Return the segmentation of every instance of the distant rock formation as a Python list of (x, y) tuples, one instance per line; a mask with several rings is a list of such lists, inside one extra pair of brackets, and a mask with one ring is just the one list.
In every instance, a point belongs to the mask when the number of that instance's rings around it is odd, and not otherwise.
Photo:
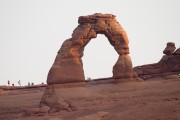
[(85, 47), (89, 42), (92, 38), (96, 38), (98, 33), (99, 34), (104, 34), (107, 38), (110, 43), (114, 48), (119, 55), (119, 57), (117, 61), (113, 67), (113, 78), (119, 79), (120, 78), (133, 78), (134, 76), (131, 59), (129, 55), (128, 38), (126, 34), (126, 33), (121, 26), (117, 21), (115, 18), (115, 15), (109, 14), (103, 14), (97, 13), (92, 15), (86, 16), (80, 16), (78, 22), (79, 24), (75, 29), (72, 34), (72, 37), (64, 41), (62, 45), (50, 70), (47, 78), (47, 82), (49, 85), (54, 84), (73, 83), (80, 82), (84, 82), (85, 80), (83, 66), (82, 60), (83, 52)]
[(164, 76), (169, 75), (176, 74), (180, 73), (180, 48), (178, 48), (175, 52), (176, 46), (175, 48), (175, 43), (171, 42), (169, 42), (168, 41), (167, 46), (163, 52), (165, 54), (162, 58), (158, 63), (145, 65), (135, 67), (134, 70), (138, 75), (140, 77), (144, 79), (152, 78), (155, 77), (160, 76)]
[(165, 55), (172, 55), (174, 52), (176, 48), (175, 45), (176, 44), (172, 42), (168, 42), (167, 45), (167, 46), (163, 52)]

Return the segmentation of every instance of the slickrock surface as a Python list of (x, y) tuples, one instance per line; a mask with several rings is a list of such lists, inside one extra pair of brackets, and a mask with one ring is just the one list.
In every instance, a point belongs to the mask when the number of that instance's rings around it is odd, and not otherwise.
[(178, 48), (174, 53), (174, 55), (180, 55), (180, 48)]
[[(62, 86), (55, 85), (55, 93), (62, 95), (63, 98), (67, 98), (76, 109), (75, 111), (66, 109), (55, 112), (51, 109), (48, 114), (49, 107), (39, 108), (39, 103), (44, 92), (44, 87), (38, 88), (25, 89), (11, 90), (0, 90), (0, 120), (90, 120), (88, 119), (97, 120), (160, 120), (180, 120), (180, 80), (179, 76), (175, 75), (171, 75), (164, 78), (154, 78), (147, 81), (141, 82), (127, 82), (116, 84), (100, 84), (95, 81), (87, 82), (85, 87), (73, 87)], [(59, 102), (61, 104), (68, 108), (69, 108), (69, 104), (66, 104), (62, 98)]]

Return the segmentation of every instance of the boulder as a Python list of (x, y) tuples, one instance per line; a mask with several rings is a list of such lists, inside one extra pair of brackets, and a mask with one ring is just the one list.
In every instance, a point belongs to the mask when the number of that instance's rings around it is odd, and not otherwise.
[(163, 52), (165, 55), (172, 55), (174, 52), (176, 48), (175, 45), (176, 44), (172, 42), (168, 42), (167, 45), (167, 46)]

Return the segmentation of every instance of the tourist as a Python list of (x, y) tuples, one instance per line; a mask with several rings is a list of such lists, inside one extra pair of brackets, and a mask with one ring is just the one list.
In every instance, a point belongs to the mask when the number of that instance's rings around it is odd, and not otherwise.
[(28, 86), (30, 86), (30, 82), (28, 82)]
[(19, 86), (21, 86), (20, 79), (18, 82)]
[(8, 79), (8, 86), (10, 86), (10, 81)]

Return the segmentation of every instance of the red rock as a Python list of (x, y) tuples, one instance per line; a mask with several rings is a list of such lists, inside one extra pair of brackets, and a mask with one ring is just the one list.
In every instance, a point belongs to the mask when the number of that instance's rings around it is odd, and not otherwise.
[(176, 48), (175, 45), (176, 44), (172, 42), (168, 42), (167, 45), (167, 46), (163, 52), (164, 54), (168, 55), (172, 55)]
[(39, 112), (41, 113), (46, 112), (51, 113), (58, 112), (62, 110), (72, 111), (76, 111), (77, 109), (70, 101), (66, 100), (63, 98), (61, 97), (63, 96), (58, 96), (56, 92), (55, 93), (54, 85), (48, 85), (46, 88), (44, 93), (41, 99), (39, 107), (40, 107)]
[(177, 79), (175, 80), (179, 79), (180, 81), (180, 76), (176, 75), (171, 75), (163, 77), (166, 79)]
[[(131, 59), (129, 55), (120, 55), (117, 62), (116, 63), (113, 68), (113, 77), (116, 78), (132, 78), (134, 74), (133, 72)], [(122, 72), (119, 72), (120, 71)]]
[(109, 14), (105, 14), (95, 13), (97, 14), (86, 16), (80, 16), (78, 20), (79, 24), (75, 29), (72, 34), (72, 38), (69, 39), (65, 41), (62, 45), (50, 70), (47, 79), (47, 83), (50, 84), (59, 84), (68, 83), (81, 82), (85, 81), (82, 59), (83, 53), (85, 47), (89, 42), (92, 38), (96, 38), (97, 34), (103, 34), (106, 36), (110, 43), (114, 48), (120, 56), (116, 64), (114, 65), (113, 70), (113, 77), (118, 78), (130, 78), (135, 76), (134, 71), (133, 73), (131, 58), (126, 54), (129, 54), (129, 50), (128, 43), (129, 43), (128, 38), (126, 33), (121, 26), (116, 20), (114, 15)]
[(110, 114), (107, 112), (101, 111), (99, 112), (98, 112), (94, 114), (89, 115), (77, 118), (76, 120), (104, 120), (102, 119)]
[(168, 54), (166, 55), (164, 55), (161, 60), (157, 63), (146, 65), (139, 66), (134, 68), (134, 70), (138, 75), (140, 77), (144, 79), (152, 78), (155, 77), (160, 76), (164, 76), (180, 73), (180, 54), (178, 54), (179, 50), (178, 48), (174, 53), (175, 47), (175, 43), (169, 42), (168, 44), (167, 42), (167, 47), (165, 48), (164, 53)]
[(180, 48), (178, 48), (174, 53), (174, 55), (180, 55)]

